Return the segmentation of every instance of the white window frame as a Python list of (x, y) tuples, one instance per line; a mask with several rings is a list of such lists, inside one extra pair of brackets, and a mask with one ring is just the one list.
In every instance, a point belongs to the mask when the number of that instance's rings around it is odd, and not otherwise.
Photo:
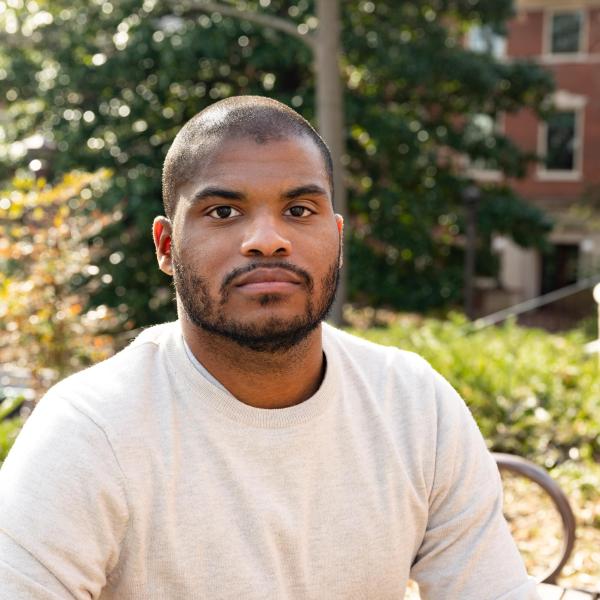
[[(567, 62), (585, 60), (588, 54), (589, 38), (589, 13), (584, 7), (572, 9), (574, 8), (566, 6), (556, 7), (545, 11), (544, 15), (542, 59), (546, 62)], [(565, 12), (581, 14), (581, 24), (579, 44), (579, 50), (575, 52), (557, 53), (552, 53), (552, 27), (554, 14), (565, 13)]]
[[(575, 113), (574, 152), (574, 166), (572, 170), (548, 169), (543, 163), (538, 163), (536, 176), (541, 181), (578, 181), (582, 179), (582, 171), (584, 144), (584, 126), (585, 108), (587, 101), (587, 97), (570, 93), (565, 91), (559, 91), (553, 95), (553, 106), (559, 111), (570, 111)], [(547, 153), (547, 138), (548, 128), (546, 122), (540, 122), (538, 128), (538, 137), (537, 150), (540, 157), (545, 157)]]

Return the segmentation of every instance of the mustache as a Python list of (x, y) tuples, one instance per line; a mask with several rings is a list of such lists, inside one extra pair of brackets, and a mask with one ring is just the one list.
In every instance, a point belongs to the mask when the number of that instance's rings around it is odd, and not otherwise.
[(287, 270), (295, 274), (302, 279), (309, 292), (314, 289), (314, 281), (312, 277), (308, 272), (292, 263), (285, 261), (270, 261), (268, 262), (254, 262), (244, 266), (233, 270), (224, 277), (220, 290), (222, 294), (226, 293), (228, 287), (234, 279), (260, 268), (278, 268)]

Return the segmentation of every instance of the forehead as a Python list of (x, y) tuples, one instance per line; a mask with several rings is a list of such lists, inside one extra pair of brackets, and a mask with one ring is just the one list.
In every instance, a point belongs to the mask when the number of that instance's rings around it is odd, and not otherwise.
[(189, 180), (181, 189), (181, 195), (187, 197), (201, 185), (217, 185), (244, 191), (269, 187), (275, 189), (293, 186), (315, 184), (329, 191), (329, 181), (324, 159), (317, 145), (308, 136), (293, 136), (288, 138), (269, 140), (260, 143), (251, 138), (229, 138), (216, 142), (195, 168)]

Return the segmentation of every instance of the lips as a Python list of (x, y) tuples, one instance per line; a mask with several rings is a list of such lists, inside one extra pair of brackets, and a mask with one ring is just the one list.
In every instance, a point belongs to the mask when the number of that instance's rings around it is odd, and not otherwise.
[(259, 294), (292, 293), (296, 291), (303, 280), (296, 274), (288, 270), (280, 268), (258, 268), (248, 273), (241, 276), (233, 283), (239, 291), (249, 294)]
[(254, 284), (275, 283), (279, 282), (299, 285), (302, 281), (299, 276), (289, 270), (278, 268), (257, 268), (250, 272), (239, 277), (235, 283), (236, 287), (241, 287)]

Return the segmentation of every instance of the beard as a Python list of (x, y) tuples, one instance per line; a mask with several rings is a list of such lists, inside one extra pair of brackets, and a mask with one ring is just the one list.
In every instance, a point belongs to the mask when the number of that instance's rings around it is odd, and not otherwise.
[[(321, 281), (321, 293), (317, 298), (314, 294), (314, 280), (309, 273), (286, 261), (255, 262), (232, 271), (224, 279), (220, 287), (219, 295), (216, 300), (211, 297), (207, 279), (191, 271), (188, 265), (179, 259), (177, 252), (173, 248), (173, 276), (175, 288), (186, 315), (196, 327), (234, 342), (242, 347), (259, 352), (285, 352), (296, 346), (315, 330), (326, 317), (334, 302), (339, 280), (339, 252)], [(226, 306), (231, 290), (230, 284), (236, 277), (264, 266), (271, 268), (282, 268), (293, 272), (300, 277), (307, 294), (304, 312), (287, 319), (269, 315), (259, 323), (245, 323), (227, 314)], [(285, 301), (279, 294), (263, 294), (256, 299), (262, 307)]]

